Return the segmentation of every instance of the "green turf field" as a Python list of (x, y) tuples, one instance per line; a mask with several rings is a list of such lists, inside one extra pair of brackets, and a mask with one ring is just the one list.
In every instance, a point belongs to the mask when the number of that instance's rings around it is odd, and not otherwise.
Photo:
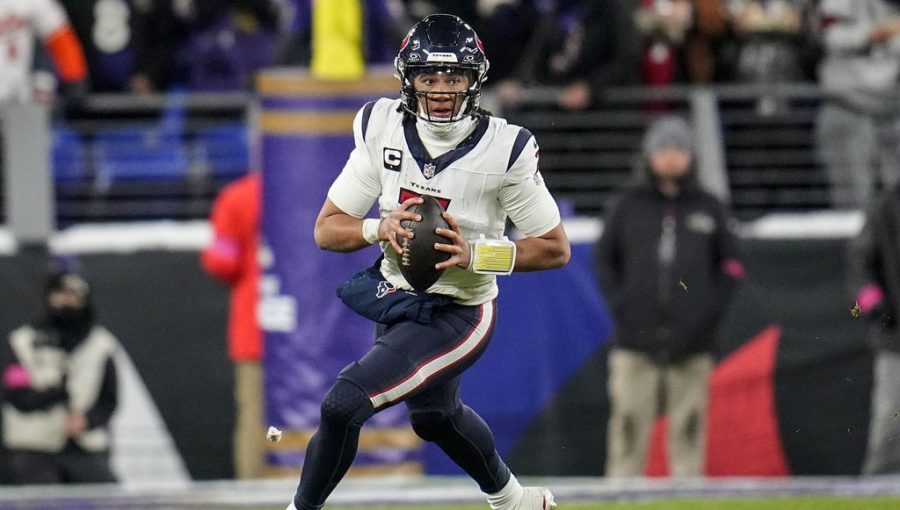
[[(561, 503), (556, 510), (895, 510), (900, 509), (900, 498), (850, 498), (828, 497), (786, 498), (711, 500), (679, 500), (636, 502), (580, 503)], [(485, 510), (487, 505), (458, 505), (452, 506), (442, 505), (440, 506), (393, 506), (361, 507), (331, 507), (337, 510)]]

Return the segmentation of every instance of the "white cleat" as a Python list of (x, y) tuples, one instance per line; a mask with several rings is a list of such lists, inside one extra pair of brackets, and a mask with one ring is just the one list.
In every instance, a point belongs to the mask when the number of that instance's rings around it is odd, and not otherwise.
[(523, 495), (519, 502), (514, 508), (514, 510), (550, 510), (554, 509), (558, 506), (554, 501), (553, 495), (549, 489), (542, 487), (524, 487)]

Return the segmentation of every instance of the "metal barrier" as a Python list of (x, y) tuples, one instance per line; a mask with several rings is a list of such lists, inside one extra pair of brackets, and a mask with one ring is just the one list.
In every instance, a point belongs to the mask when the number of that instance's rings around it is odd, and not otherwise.
[[(749, 219), (771, 212), (798, 212), (829, 209), (829, 186), (817, 158), (813, 134), (816, 111), (823, 94), (815, 84), (769, 86), (727, 85), (706, 88), (683, 86), (660, 88), (613, 88), (603, 92), (599, 109), (569, 112), (555, 107), (558, 88), (524, 89), (520, 106), (501, 113), (512, 122), (533, 130), (541, 146), (542, 168), (546, 182), (569, 214), (601, 215), (612, 193), (632, 177), (644, 129), (652, 118), (662, 112), (678, 112), (692, 120), (698, 133), (698, 174), (707, 186), (730, 203), (740, 219)], [(253, 94), (172, 94), (162, 95), (93, 95), (79, 108), (53, 120), (51, 160), (54, 182), (55, 223), (62, 228), (77, 223), (164, 219), (187, 220), (206, 218), (215, 193), (250, 166), (247, 134), (257, 99)], [(490, 91), (486, 92), (485, 103), (491, 104)], [(8, 196), (24, 196), (10, 189)]]
[(52, 132), (54, 140), (51, 156), (55, 187), (58, 224), (63, 227), (76, 223), (164, 219), (185, 220), (206, 218), (215, 195), (225, 184), (247, 172), (250, 166), (250, 129), (255, 100), (251, 94), (177, 94), (142, 96), (122, 95), (95, 95), (54, 123)]
[(739, 218), (748, 219), (772, 212), (812, 211), (830, 208), (827, 182), (816, 155), (814, 137), (815, 113), (822, 96), (820, 89), (814, 84), (785, 84), (772, 86), (726, 85), (711, 87), (676, 86), (661, 88), (613, 88), (603, 92), (598, 109), (589, 111), (564, 111), (555, 106), (558, 89), (538, 88), (525, 90), (519, 107), (502, 112), (510, 121), (527, 127), (536, 135), (541, 146), (541, 166), (546, 181), (556, 197), (578, 215), (601, 215), (615, 189), (630, 181), (636, 164), (643, 132), (650, 120), (661, 113), (678, 113), (693, 121), (698, 141), (698, 175), (708, 188), (731, 204)]

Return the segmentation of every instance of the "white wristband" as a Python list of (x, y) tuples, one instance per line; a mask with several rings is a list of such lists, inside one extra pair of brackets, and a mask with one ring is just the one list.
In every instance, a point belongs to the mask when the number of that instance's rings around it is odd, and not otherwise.
[(364, 240), (370, 244), (374, 244), (379, 242), (378, 230), (381, 220), (374, 218), (363, 219), (361, 232)]

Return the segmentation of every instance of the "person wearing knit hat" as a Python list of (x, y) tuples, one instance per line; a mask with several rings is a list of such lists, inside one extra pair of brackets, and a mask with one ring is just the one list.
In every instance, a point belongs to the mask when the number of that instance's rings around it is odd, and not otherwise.
[(674, 115), (667, 115), (659, 118), (651, 123), (647, 129), (642, 142), (643, 163), (650, 177), (660, 187), (660, 191), (669, 196), (679, 193), (681, 188), (690, 184), (689, 179), (693, 173), (694, 153), (694, 141), (693, 132), (690, 126), (682, 117)]
[(648, 129), (643, 140), (643, 154), (649, 160), (653, 154), (669, 148), (676, 148), (690, 155), (694, 154), (694, 141), (693, 132), (690, 126), (682, 117), (674, 115), (668, 115), (655, 120)]
[(668, 455), (670, 472), (676, 476), (704, 476), (706, 417), (709, 378), (713, 367), (716, 328), (736, 282), (741, 278), (744, 271), (737, 252), (736, 238), (729, 229), (730, 219), (726, 207), (691, 178), (694, 162), (694, 135), (688, 123), (678, 116), (665, 116), (652, 121), (645, 134), (640, 152), (651, 177), (640, 181), (616, 195), (616, 204), (609, 208), (595, 254), (595, 266), (601, 288), (611, 309), (615, 325), (609, 357), (609, 395), (611, 407), (607, 441), (606, 475), (631, 477), (645, 475), (647, 454), (658, 409), (668, 416)]

